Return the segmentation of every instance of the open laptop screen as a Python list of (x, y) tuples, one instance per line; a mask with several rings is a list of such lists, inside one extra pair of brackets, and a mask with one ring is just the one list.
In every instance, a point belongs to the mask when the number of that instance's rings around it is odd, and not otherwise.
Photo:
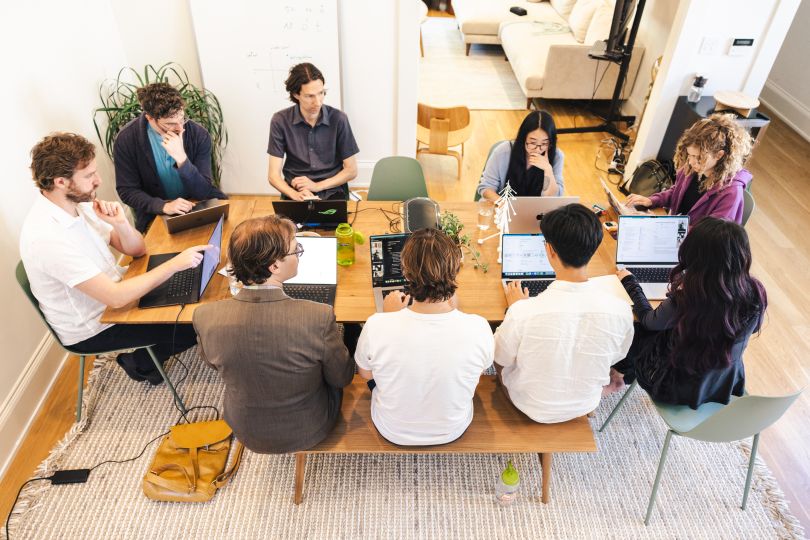
[(400, 262), (401, 251), (410, 234), (392, 234), (388, 235), (372, 235), (370, 239), (372, 282), (373, 287), (399, 286), (405, 283)]
[(204, 256), (202, 264), (202, 273), (200, 291), (200, 298), (206, 289), (220, 262), (222, 237), (224, 216), (221, 216), (208, 242), (215, 247), (204, 252)]
[(689, 220), (688, 216), (620, 216), (617, 243), (617, 251), (616, 260), (617, 264), (676, 264), (678, 260), (678, 250), (687, 233)]
[(316, 284), (335, 285), (337, 281), (337, 263), (336, 259), (337, 249), (337, 239), (333, 237), (319, 237), (299, 236), (295, 238), (304, 249), (304, 254), (299, 258), (298, 272), (296, 276), (284, 282), (288, 284)]
[(502, 279), (540, 278), (556, 276), (548, 260), (545, 249), (545, 242), (543, 234), (504, 234), (502, 245)]

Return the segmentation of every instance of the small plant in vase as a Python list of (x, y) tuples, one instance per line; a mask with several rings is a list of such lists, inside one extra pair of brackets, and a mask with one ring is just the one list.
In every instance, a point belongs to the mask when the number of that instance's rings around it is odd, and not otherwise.
[(462, 234), (462, 230), (464, 229), (464, 225), (456, 214), (446, 210), (442, 213), (440, 225), (441, 230), (451, 238), (460, 248), (462, 252), (462, 259), (465, 250), (469, 252), (472, 258), (475, 269), (481, 268), (484, 273), (488, 273), (488, 263), (482, 262), (481, 257), (481, 252), (474, 247), (469, 234)]

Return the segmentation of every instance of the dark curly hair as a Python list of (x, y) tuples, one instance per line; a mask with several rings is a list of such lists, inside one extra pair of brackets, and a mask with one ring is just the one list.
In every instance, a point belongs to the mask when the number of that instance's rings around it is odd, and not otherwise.
[(401, 265), (410, 293), (414, 300), (422, 302), (439, 302), (447, 300), (452, 297), (457, 288), (456, 278), (460, 268), (460, 249), (447, 234), (437, 229), (428, 228), (415, 231), (406, 242), (401, 253)]
[(285, 88), (289, 92), (290, 100), (296, 104), (300, 104), (294, 94), (300, 94), (302, 86), (315, 80), (319, 80), (325, 84), (325, 80), (323, 75), (317, 67), (310, 63), (301, 63), (294, 66), (290, 69), (288, 77), (285, 82)]
[(33, 147), (31, 154), (32, 161), (30, 167), (34, 182), (41, 191), (51, 191), (54, 187), (54, 179), (58, 177), (71, 178), (76, 171), (85, 167), (95, 158), (95, 150), (94, 145), (81, 135), (63, 132), (56, 132), (47, 136)]
[(137, 89), (137, 98), (144, 112), (155, 119), (159, 119), (173, 116), (178, 112), (185, 109), (185, 103), (179, 91), (168, 83), (162, 82), (157, 83), (153, 83)]
[(229, 241), (228, 254), (231, 265), (230, 274), (245, 285), (262, 284), (272, 275), (268, 267), (288, 254), (290, 243), (295, 236), (296, 228), (292, 221), (273, 215), (249, 219), (239, 224), (234, 230)]

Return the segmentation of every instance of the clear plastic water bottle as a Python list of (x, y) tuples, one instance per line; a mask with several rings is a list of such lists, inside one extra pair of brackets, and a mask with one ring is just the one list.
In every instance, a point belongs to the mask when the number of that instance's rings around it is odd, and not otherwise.
[(511, 505), (517, 496), (520, 484), (519, 474), (513, 465), (512, 461), (508, 460), (507, 466), (502, 472), (496, 485), (496, 501), (502, 506), (507, 506)]
[(692, 86), (687, 96), (687, 101), (693, 103), (699, 102), (702, 96), (707, 79), (698, 74), (695, 78)]

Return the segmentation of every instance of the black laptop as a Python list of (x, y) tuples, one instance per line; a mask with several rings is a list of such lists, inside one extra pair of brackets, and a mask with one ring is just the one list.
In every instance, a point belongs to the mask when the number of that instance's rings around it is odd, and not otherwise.
[(166, 215), (162, 216), (167, 228), (168, 232), (172, 234), (203, 225), (216, 222), (221, 216), (228, 217), (229, 207), (228, 200), (210, 199), (195, 204), (188, 213), (170, 216)]
[(311, 200), (309, 201), (273, 201), (273, 207), (275, 214), (286, 217), (302, 228), (335, 229), (339, 224), (347, 222), (347, 200)]
[[(196, 303), (200, 300), (206, 288), (217, 269), (220, 262), (221, 243), (224, 219), (224, 214), (219, 220), (208, 242), (215, 248), (205, 251), (202, 263), (196, 267), (176, 273), (165, 282), (142, 297), (139, 303), (139, 308), (144, 308)], [(150, 255), (147, 267), (147, 272), (177, 255), (177, 253)]]

